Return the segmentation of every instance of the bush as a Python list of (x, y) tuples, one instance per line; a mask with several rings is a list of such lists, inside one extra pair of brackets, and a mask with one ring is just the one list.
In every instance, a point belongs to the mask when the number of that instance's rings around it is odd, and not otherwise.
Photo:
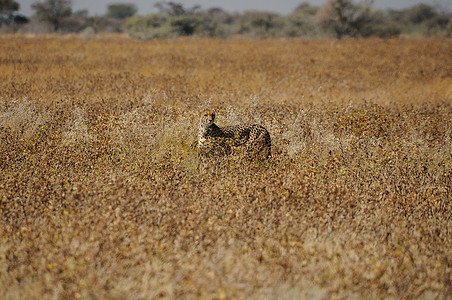
[(440, 15), (436, 16), (433, 18), (428, 20), (426, 23), (428, 34), (429, 35), (438, 35), (451, 36), (452, 34), (452, 14), (448, 14), (450, 15)]
[(125, 24), (125, 29), (126, 33), (133, 37), (144, 39), (168, 37), (171, 33), (171, 29), (167, 24), (167, 17), (160, 15), (154, 14), (149, 15), (144, 17), (138, 16), (133, 17), (127, 20)]
[(137, 12), (137, 7), (133, 4), (110, 4), (112, 5), (108, 5), (107, 10), (108, 10), (107, 15), (107, 17), (118, 19), (125, 19), (132, 16)]
[(343, 37), (361, 37), (370, 35), (371, 30), (369, 25), (372, 23), (372, 11), (369, 5), (355, 5), (351, 0), (330, 0), (315, 14), (315, 20), (323, 27), (325, 31), (334, 33), (334, 34), (339, 40)]
[(300, 36), (305, 37), (315, 37), (321, 35), (320, 28), (313, 20), (312, 15), (308, 14), (303, 11), (296, 11), (285, 18), (285, 22), (284, 33), (285, 36), (294, 37)]
[(404, 14), (405, 20), (411, 23), (415, 24), (419, 24), (431, 19), (437, 16), (438, 14), (434, 9), (434, 8), (428, 5), (424, 4), (420, 4), (418, 5), (413, 7), (409, 9), (404, 11)]
[(387, 39), (387, 38), (391, 38), (400, 35), (401, 31), (401, 29), (399, 25), (393, 22), (389, 22), (391, 23), (386, 23), (376, 24), (372, 26), (372, 30), (371, 34), (368, 35), (370, 36), (374, 36)]
[(212, 36), (207, 30), (205, 26), (207, 22), (205, 17), (201, 15), (189, 15), (169, 16), (165, 16), (158, 14), (154, 14), (142, 17), (137, 16), (129, 19), (125, 25), (125, 30), (130, 36), (144, 39), (159, 38), (172, 38), (182, 36)]
[(272, 37), (281, 36), (284, 26), (284, 21), (282, 17), (275, 13), (268, 12), (252, 11), (246, 11), (237, 21), (237, 33), (250, 37)]
[(173, 35), (178, 36), (189, 36), (194, 35), (197, 33), (202, 36), (203, 32), (202, 20), (199, 16), (193, 15), (183, 15), (181, 16), (177, 16), (169, 18), (169, 22)]
[(225, 11), (220, 8), (212, 8), (206, 11), (202, 12), (198, 14), (201, 18), (203, 31), (203, 36), (224, 38), (228, 37), (233, 34), (233, 26), (235, 22), (235, 16)]

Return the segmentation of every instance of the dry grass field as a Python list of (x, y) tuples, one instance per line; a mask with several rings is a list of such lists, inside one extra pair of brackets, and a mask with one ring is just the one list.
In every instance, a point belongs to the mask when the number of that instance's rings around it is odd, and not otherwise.
[[(452, 292), (452, 39), (339, 40), (246, 40), (183, 39), (142, 41), (119, 36), (100, 37), (3, 35), (0, 40), (0, 299), (143, 299), (166, 298), (212, 299), (450, 299)], [(238, 155), (204, 158), (195, 150), (199, 111), (208, 107), (216, 110), (218, 126), (252, 122), (266, 126), (272, 137), (272, 157), (267, 161), (249, 161)]]

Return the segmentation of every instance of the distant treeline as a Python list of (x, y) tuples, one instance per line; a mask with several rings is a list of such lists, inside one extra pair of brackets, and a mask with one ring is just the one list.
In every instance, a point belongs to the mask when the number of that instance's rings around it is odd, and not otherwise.
[(426, 4), (421, 4), (402, 10), (376, 10), (371, 5), (372, 1), (358, 3), (350, 0), (328, 0), (323, 6), (317, 7), (303, 2), (288, 15), (281, 15), (276, 13), (256, 10), (239, 13), (231, 13), (219, 8), (202, 9), (200, 6), (188, 7), (176, 2), (160, 2), (156, 4), (159, 13), (138, 16), (135, 4), (123, 3), (109, 5), (105, 16), (89, 16), (87, 10), (72, 12), (70, 0), (48, 0), (31, 5), (35, 13), (27, 22), (14, 12), (19, 7), (15, 1), (0, 0), (0, 22), (3, 31), (26, 32), (79, 32), (87, 34), (94, 34), (100, 32), (124, 32), (133, 37), (145, 39), (160, 38), (170, 38), (184, 36), (229, 38), (237, 35), (249, 37), (302, 37), (307, 38), (330, 37), (377, 37), (388, 38), (400, 35), (415, 35), (430, 36), (435, 35), (452, 36), (452, 13)]

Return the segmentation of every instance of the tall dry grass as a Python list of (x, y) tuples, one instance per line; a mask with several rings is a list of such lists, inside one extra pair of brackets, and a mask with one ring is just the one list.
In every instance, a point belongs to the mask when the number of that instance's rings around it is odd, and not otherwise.
[[(147, 299), (152, 298), (234, 298), (268, 299), (331, 298), (449, 298), (451, 285), (452, 67), (452, 43), (450, 39), (309, 41), (297, 40), (233, 40), (189, 39), (138, 41), (115, 35), (85, 40), (74, 36), (0, 36), (0, 288), (2, 299), (57, 298)], [(273, 156), (268, 162), (247, 162), (237, 157), (203, 158), (196, 153), (197, 113), (204, 107), (216, 108), (219, 126), (249, 122), (264, 124), (272, 136)]]

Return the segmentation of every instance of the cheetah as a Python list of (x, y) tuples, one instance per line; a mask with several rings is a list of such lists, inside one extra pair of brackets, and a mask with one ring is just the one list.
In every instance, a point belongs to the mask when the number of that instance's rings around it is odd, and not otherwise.
[(249, 158), (256, 157), (267, 159), (271, 154), (271, 140), (269, 132), (262, 126), (257, 124), (246, 124), (231, 126), (219, 127), (214, 123), (215, 117), (215, 112), (211, 110), (205, 110), (200, 113), (200, 124), (198, 136), (198, 149), (204, 152), (213, 152), (219, 154), (231, 154), (231, 146), (236, 147), (244, 146), (242, 149)]

